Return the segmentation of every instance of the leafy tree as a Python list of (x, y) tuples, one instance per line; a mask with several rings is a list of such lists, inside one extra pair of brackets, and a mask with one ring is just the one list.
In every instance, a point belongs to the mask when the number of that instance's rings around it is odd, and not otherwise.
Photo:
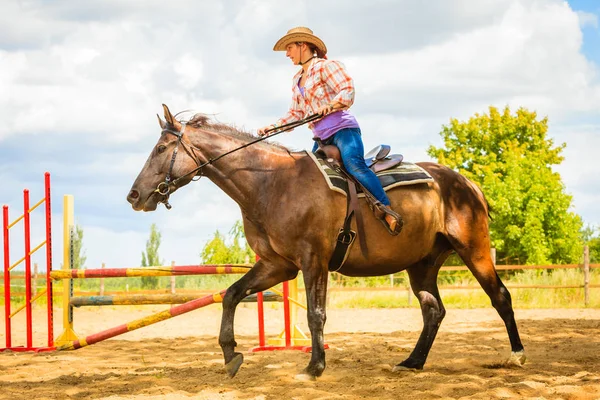
[[(229, 233), (232, 235), (233, 244), (231, 248), (232, 254), (232, 259), (235, 260), (234, 263), (247, 263), (255, 261), (255, 254), (248, 244), (246, 240), (245, 234), (241, 220), (238, 220), (231, 229)], [(243, 246), (239, 243), (243, 241)]]
[(585, 245), (589, 246), (589, 253), (590, 263), (600, 263), (600, 236), (598, 235), (600, 232), (600, 228), (594, 228), (588, 226), (582, 230), (582, 236)]
[(87, 258), (83, 249), (83, 229), (80, 225), (76, 225), (73, 232), (72, 241), (73, 264), (72, 267), (74, 269), (84, 269)]
[(593, 237), (587, 244), (589, 247), (590, 263), (600, 263), (600, 237)]
[[(165, 264), (160, 259), (158, 251), (161, 241), (161, 235), (156, 226), (156, 224), (152, 224), (151, 227), (150, 236), (146, 243), (146, 251), (142, 253), (142, 261), (141, 263), (142, 267), (159, 266)], [(158, 286), (159, 277), (155, 276), (145, 276), (141, 278), (142, 287), (152, 289), (156, 289)]]
[[(245, 236), (241, 221), (237, 221), (231, 229), (229, 233), (231, 238), (231, 244), (227, 245), (227, 239), (217, 230), (212, 238), (204, 247), (200, 255), (202, 263), (211, 264), (232, 264), (253, 262), (256, 256), (245, 240)], [(243, 241), (243, 246), (239, 243)]]
[(444, 141), (444, 148), (429, 147), (428, 154), (438, 160), (438, 162), (456, 170), (478, 184), (485, 194), (492, 208), (493, 219), (490, 226), (492, 244), (497, 250), (497, 259), (502, 262), (521, 264), (536, 264), (580, 262), (582, 251), (580, 232), (582, 222), (579, 216), (569, 211), (573, 198), (566, 193), (560, 175), (552, 170), (552, 166), (560, 164), (563, 160), (561, 153), (566, 144), (555, 146), (552, 139), (547, 138), (547, 117), (538, 121), (536, 113), (521, 108), (513, 116), (507, 106), (502, 112), (491, 106), (488, 114), (476, 115), (464, 123), (453, 118), (440, 134)]
[(230, 255), (229, 249), (225, 242), (225, 237), (217, 230), (214, 234), (213, 238), (204, 246), (200, 255), (202, 263), (209, 264), (221, 264), (230, 263)]

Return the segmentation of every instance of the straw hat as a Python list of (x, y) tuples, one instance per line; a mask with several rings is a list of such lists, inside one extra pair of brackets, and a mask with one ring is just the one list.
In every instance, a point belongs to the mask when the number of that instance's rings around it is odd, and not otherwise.
[(321, 39), (314, 35), (312, 30), (306, 27), (296, 27), (289, 30), (282, 38), (278, 40), (273, 49), (275, 51), (286, 51), (286, 48), (289, 44), (297, 42), (304, 42), (312, 44), (317, 47), (317, 53), (318, 57), (322, 57), (326, 55), (327, 51), (326, 45), (324, 43)]

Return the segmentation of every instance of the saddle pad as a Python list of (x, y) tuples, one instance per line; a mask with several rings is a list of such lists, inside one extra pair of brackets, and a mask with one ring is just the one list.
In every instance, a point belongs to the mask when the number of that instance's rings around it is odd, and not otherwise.
[[(433, 182), (433, 179), (429, 173), (419, 166), (412, 163), (403, 162), (395, 168), (382, 171), (376, 174), (380, 181), (385, 192), (397, 186), (404, 186), (422, 183)], [(308, 151), (308, 155), (314, 161), (324, 177), (330, 189), (345, 195), (348, 193), (348, 186), (345, 178), (340, 175), (334, 170), (329, 167), (325, 161), (316, 157), (312, 152)], [(364, 193), (357, 187), (359, 197), (364, 197)]]

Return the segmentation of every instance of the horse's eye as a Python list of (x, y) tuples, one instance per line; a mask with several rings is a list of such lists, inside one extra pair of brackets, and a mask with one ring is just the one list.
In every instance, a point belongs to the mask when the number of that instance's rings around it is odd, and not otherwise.
[(160, 145), (159, 147), (158, 145), (157, 151), (159, 154), (164, 152), (166, 150), (166, 146), (164, 145)]

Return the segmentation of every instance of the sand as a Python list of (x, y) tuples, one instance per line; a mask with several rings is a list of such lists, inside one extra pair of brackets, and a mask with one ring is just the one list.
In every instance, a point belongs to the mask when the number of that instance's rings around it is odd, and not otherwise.
[[(357, 399), (600, 399), (600, 310), (580, 309), (540, 310), (516, 310), (516, 316), (528, 359), (523, 368), (505, 368), (502, 363), (510, 353), (508, 338), (502, 322), (493, 309), (448, 310), (423, 371), (394, 373), (391, 367), (407, 357), (415, 344), (422, 325), (420, 311), (416, 309), (334, 309), (329, 311), (326, 327), (327, 367), (322, 377), (313, 382), (298, 381), (295, 376), (308, 362), (310, 354), (294, 351), (249, 353), (248, 349), (257, 345), (256, 311), (253, 305), (241, 305), (236, 316), (237, 349), (244, 353), (245, 363), (233, 380), (226, 375), (217, 338), (220, 316), (220, 305), (215, 305), (75, 351), (33, 354), (29, 353), (0, 353), (0, 399)], [(85, 308), (75, 311), (75, 331), (81, 335), (86, 335), (165, 309), (159, 306), (130, 308), (132, 307)], [(276, 336), (282, 328), (282, 311), (276, 308), (267, 308), (267, 337)], [(13, 345), (24, 341), (24, 324), (18, 318), (13, 324)], [(36, 325), (35, 339), (40, 345), (45, 331), (41, 323)], [(299, 326), (307, 332), (305, 317), (301, 312)], [(35, 321), (43, 321), (42, 310), (35, 310)], [(58, 310), (55, 330), (60, 331), (61, 319)], [(1, 326), (0, 345), (4, 344), (4, 327)]]

